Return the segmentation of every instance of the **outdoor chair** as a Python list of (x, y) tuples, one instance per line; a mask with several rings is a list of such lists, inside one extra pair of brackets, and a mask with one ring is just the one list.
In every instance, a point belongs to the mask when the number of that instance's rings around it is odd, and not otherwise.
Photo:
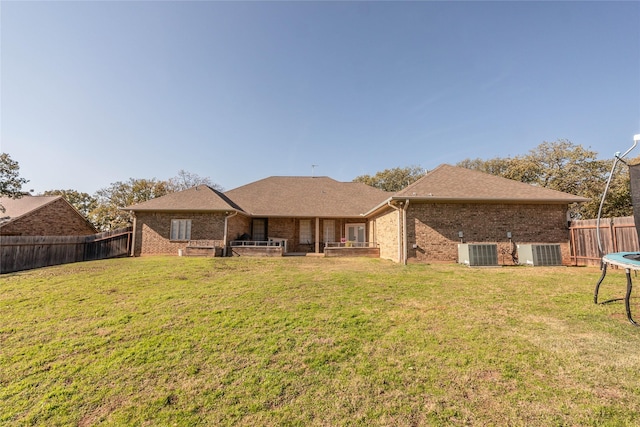
[[(616, 153), (611, 171), (600, 204), (596, 225), (597, 242), (600, 256), (601, 256), (601, 267), (602, 273), (596, 284), (594, 294), (594, 303), (598, 304), (598, 295), (600, 286), (605, 278), (608, 266), (616, 266), (625, 269), (626, 281), (626, 292), (624, 298), (613, 298), (599, 303), (606, 304), (611, 302), (624, 300), (627, 317), (630, 323), (636, 326), (640, 326), (634, 319), (631, 310), (630, 302), (633, 285), (631, 275), (632, 270), (636, 271), (640, 269), (640, 252), (619, 252), (604, 254), (602, 243), (600, 236), (600, 222), (603, 204), (618, 162), (626, 163), (622, 159), (634, 149), (640, 140), (640, 133), (634, 136), (634, 144), (623, 154)], [(631, 194), (636, 231), (640, 240), (640, 164), (636, 165), (627, 165), (629, 169)]]

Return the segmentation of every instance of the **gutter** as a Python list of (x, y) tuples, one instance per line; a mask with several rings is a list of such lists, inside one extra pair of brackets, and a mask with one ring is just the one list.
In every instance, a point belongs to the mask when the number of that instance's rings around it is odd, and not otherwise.
[(133, 257), (135, 256), (136, 233), (137, 222), (137, 218), (134, 211), (133, 216), (133, 221), (132, 238), (131, 243), (130, 256)]
[(362, 214), (361, 215), (361, 216), (368, 217), (379, 210), (380, 210), (386, 207), (390, 202), (394, 200), (394, 198), (390, 197), (377, 205), (368, 211)]
[(233, 213), (225, 216), (224, 231), (223, 243), (224, 247), (223, 248), (223, 256), (226, 257), (227, 255), (227, 248), (228, 228), (228, 219), (238, 215), (238, 211), (234, 211)]
[(590, 199), (577, 196), (573, 198), (560, 199), (556, 198), (534, 198), (530, 199), (524, 198), (506, 198), (466, 197), (462, 198), (458, 197), (432, 196), (393, 196), (361, 215), (368, 217), (389, 205), (390, 202), (397, 201), (435, 202), (446, 203), (495, 203), (518, 204), (561, 204), (582, 203), (590, 201)]
[(409, 199), (406, 199), (403, 208), (403, 236), (402, 234), (403, 240), (403, 264), (405, 265), (407, 264), (408, 252), (407, 225), (407, 211), (409, 204)]

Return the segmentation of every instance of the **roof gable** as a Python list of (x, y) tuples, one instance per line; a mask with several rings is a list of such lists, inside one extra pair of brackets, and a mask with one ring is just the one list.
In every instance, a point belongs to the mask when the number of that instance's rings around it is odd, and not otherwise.
[(373, 206), (389, 198), (392, 194), (359, 182), (340, 182), (327, 177), (307, 177), (273, 176), (237, 188), (226, 192), (227, 196), (241, 207), (244, 211), (253, 216), (278, 217), (294, 216), (299, 217), (359, 217)]
[(63, 196), (35, 196), (25, 195), (25, 196), (15, 199), (7, 197), (0, 197), (0, 204), (5, 208), (5, 212), (0, 212), (0, 223), (4, 224), (10, 221), (13, 221), (29, 213), (39, 209), (49, 204), (62, 197)]
[(137, 204), (123, 208), (124, 210), (139, 211), (232, 211), (240, 209), (222, 193), (217, 191), (206, 185), (200, 185), (181, 191), (172, 193)]
[(585, 202), (589, 199), (550, 189), (536, 186), (505, 178), (465, 168), (442, 164), (409, 186), (395, 194), (393, 198), (421, 198), (437, 200), (494, 201), (549, 202), (562, 203)]
[[(38, 211), (59, 201), (65, 206), (69, 213), (76, 215), (84, 221), (89, 229), (97, 233), (96, 227), (87, 220), (78, 210), (61, 195), (53, 196), (34, 196), (26, 195), (17, 199), (5, 197), (0, 197), (0, 204), (5, 208), (5, 212), (0, 212), (0, 227), (7, 226), (22, 218), (33, 214)], [(54, 216), (59, 217), (59, 211)]]

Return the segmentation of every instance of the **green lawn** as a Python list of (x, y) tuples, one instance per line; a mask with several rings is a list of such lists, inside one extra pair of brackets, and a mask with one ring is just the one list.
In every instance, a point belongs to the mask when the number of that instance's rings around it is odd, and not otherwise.
[[(0, 276), (0, 425), (331, 425), (513, 425), (637, 425), (640, 421), (640, 330), (627, 323), (621, 303), (595, 307), (591, 295), (600, 271), (594, 268), (535, 267), (471, 268), (455, 265), (401, 265), (370, 259), (283, 258), (279, 259), (153, 257), (107, 260), (47, 268)], [(622, 295), (625, 281), (621, 271), (611, 271), (603, 287), (603, 298)]]

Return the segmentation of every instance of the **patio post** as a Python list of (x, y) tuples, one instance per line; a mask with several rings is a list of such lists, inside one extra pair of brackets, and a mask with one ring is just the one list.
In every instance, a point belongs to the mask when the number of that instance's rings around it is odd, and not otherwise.
[(320, 226), (320, 222), (319, 217), (316, 217), (315, 228), (315, 253), (319, 253), (320, 251)]

